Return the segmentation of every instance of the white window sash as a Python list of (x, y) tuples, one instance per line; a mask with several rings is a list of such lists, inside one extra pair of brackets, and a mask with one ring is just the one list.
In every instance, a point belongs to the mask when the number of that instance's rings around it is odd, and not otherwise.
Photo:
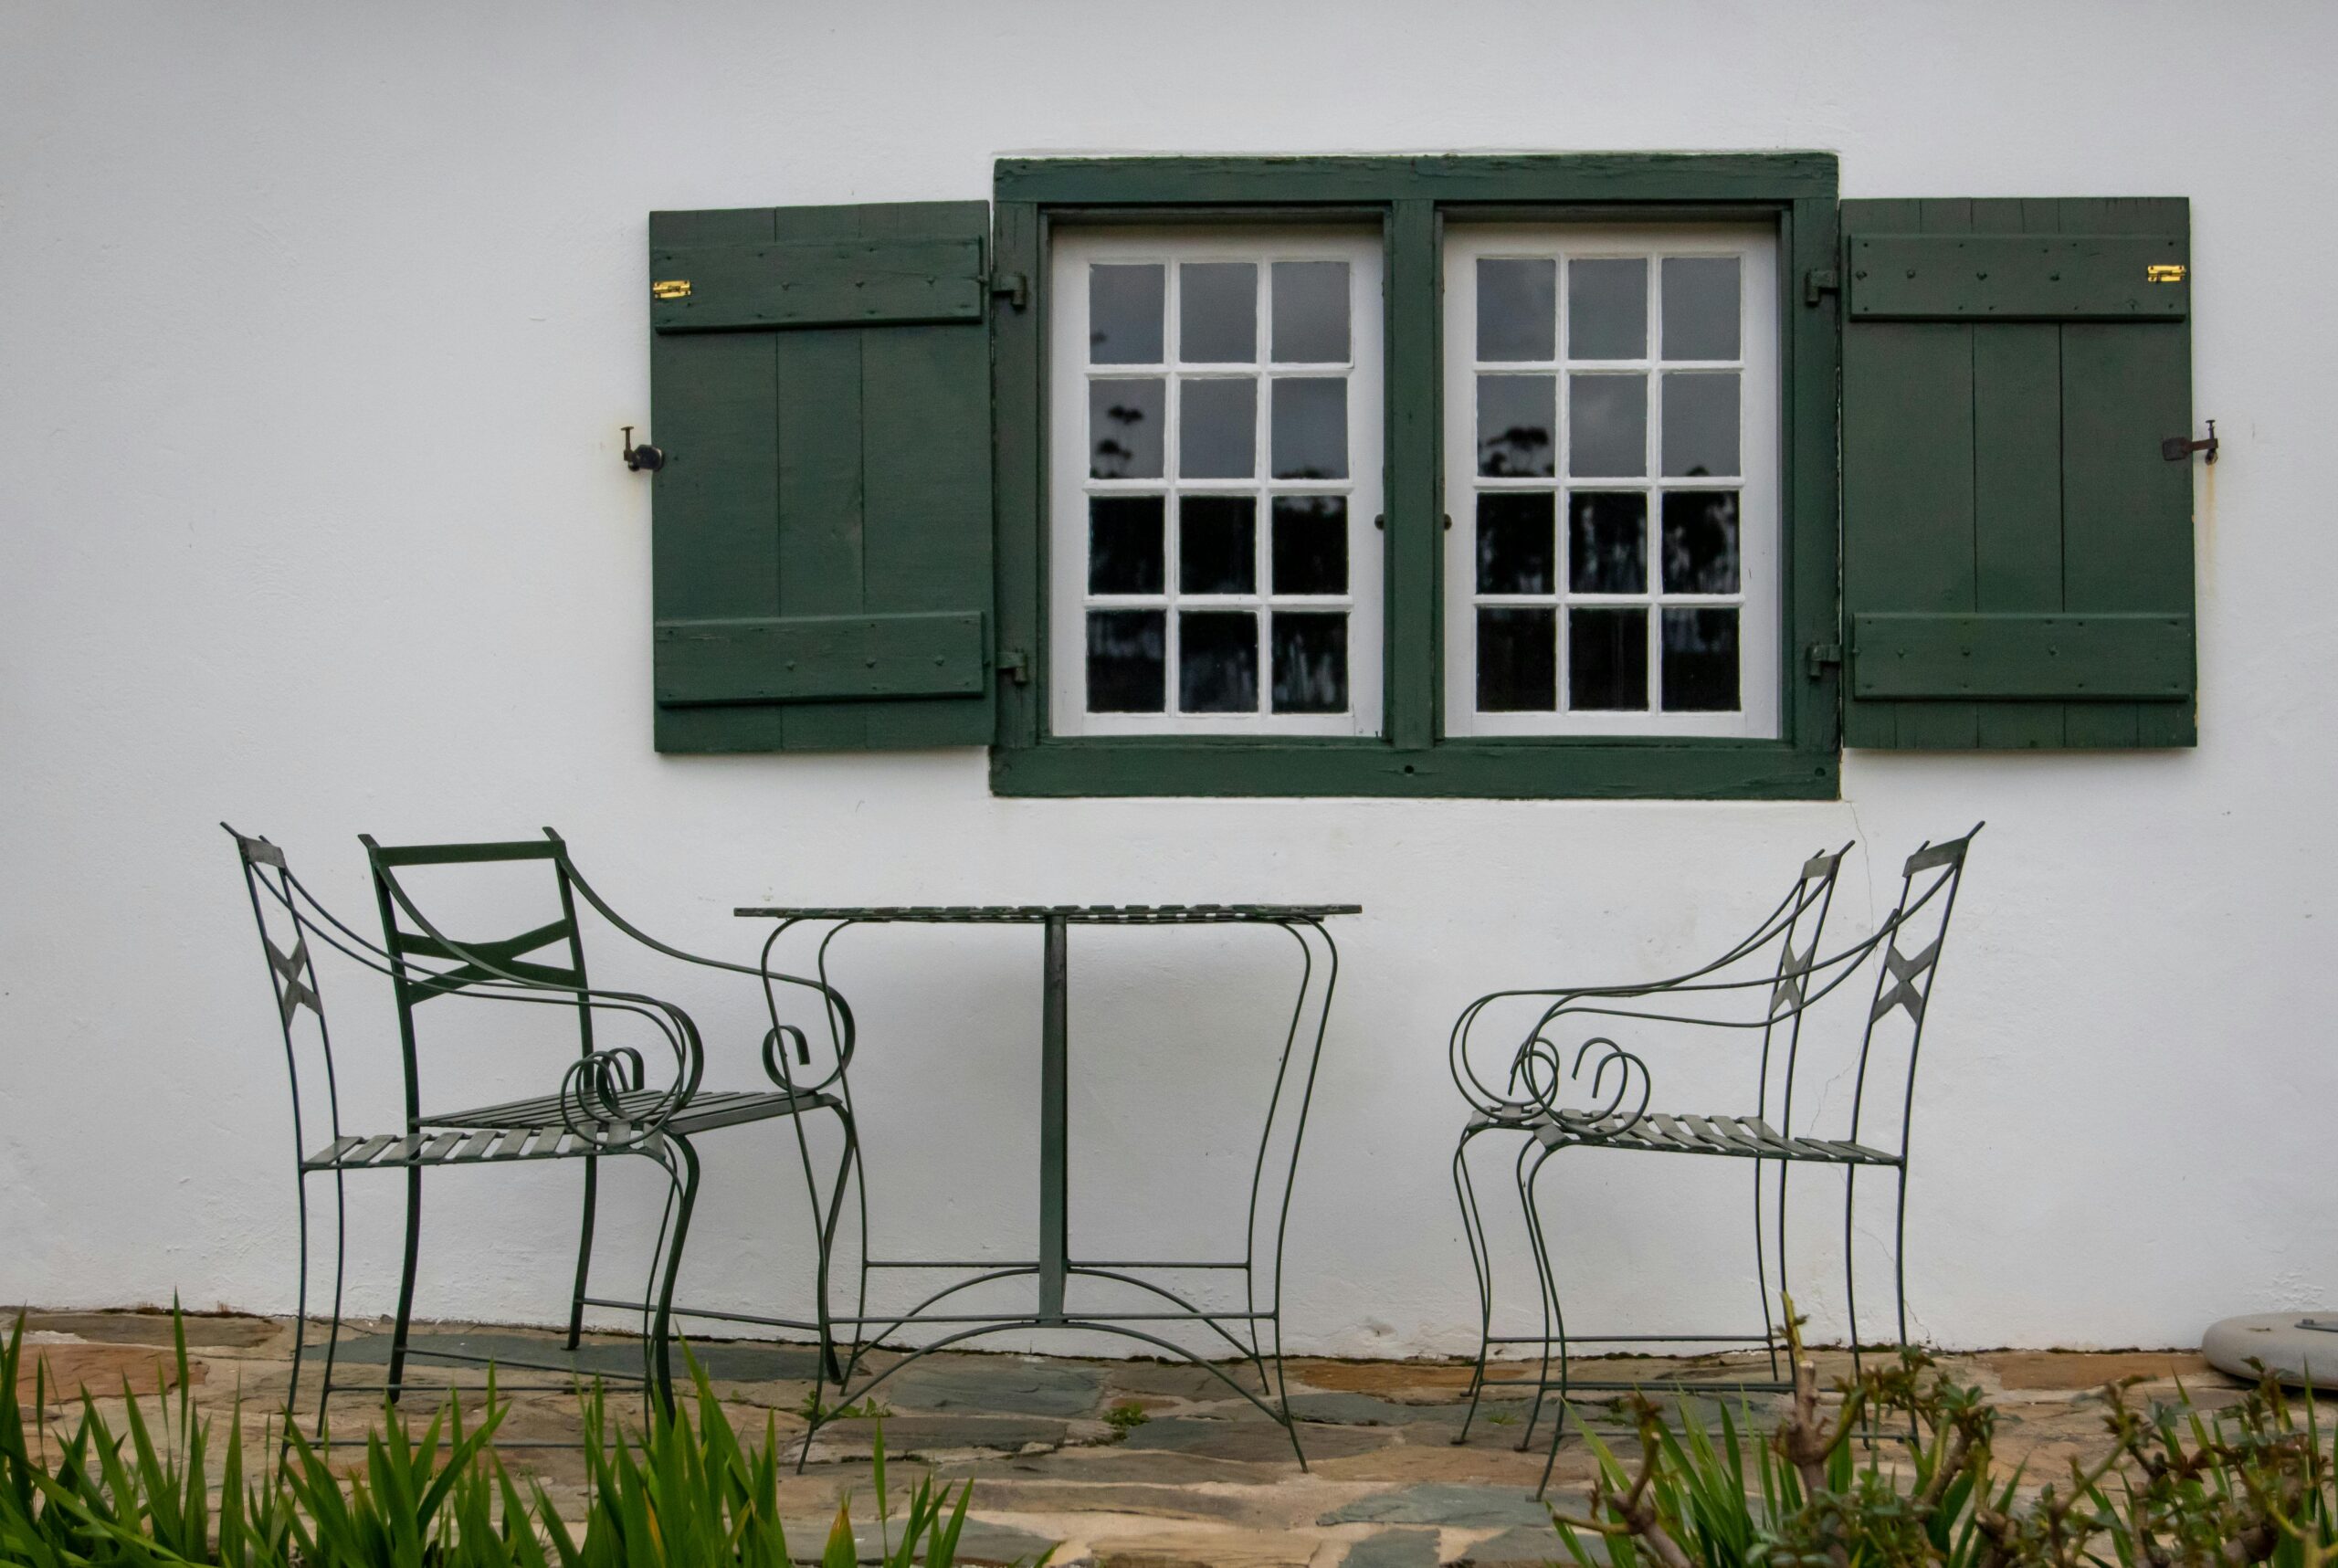
[[(1383, 732), (1383, 541), (1384, 398), (1382, 239), (1373, 231), (1277, 226), (1261, 227), (1062, 227), (1052, 236), (1048, 294), (1049, 729), (1057, 736), (1157, 735), (1376, 736)], [(1199, 379), (1231, 366), (1196, 367), (1189, 377), (1178, 365), (1090, 365), (1088, 271), (1092, 264), (1218, 261), (1274, 262), (1341, 259), (1350, 267), (1350, 357), (1347, 367), (1349, 473), (1344, 481), (1269, 479), (1272, 382), (1284, 375), (1323, 377), (1326, 367), (1273, 363), (1270, 316), (1262, 309), (1258, 322), (1256, 468), (1252, 480), (1178, 479), (1178, 378)], [(1349, 710), (1332, 714), (1279, 714), (1272, 711), (1272, 643), (1260, 639), (1259, 710), (1251, 713), (1091, 713), (1087, 709), (1086, 613), (1090, 606), (1164, 608), (1165, 705), (1174, 709), (1177, 691), (1178, 607), (1347, 611)], [(1255, 595), (1181, 595), (1176, 585), (1176, 499), (1179, 494), (1256, 494), (1258, 572)], [(1089, 594), (1089, 497), (1120, 493), (1164, 494), (1164, 590), (1162, 595), (1101, 595)], [(1271, 592), (1272, 496), (1281, 494), (1342, 494), (1347, 500), (1348, 590), (1346, 595), (1278, 595)], [(1164, 379), (1164, 469), (1161, 480), (1090, 479), (1088, 382), (1091, 379)], [(1164, 353), (1178, 344), (1178, 291), (1172, 271), (1166, 280)]]
[[(1779, 734), (1781, 616), (1780, 375), (1775, 243), (1771, 231), (1744, 226), (1653, 225), (1633, 226), (1543, 224), (1452, 226), (1445, 238), (1443, 317), (1446, 510), (1452, 525), (1446, 536), (1444, 671), (1445, 733), (1449, 736), (1775, 737)], [(1574, 368), (1637, 371), (1648, 375), (1646, 478), (1571, 480), (1566, 473), (1566, 361), (1480, 365), (1477, 360), (1477, 260), (1481, 258), (1553, 258), (1560, 265), (1554, 305), (1564, 354), (1565, 259), (1601, 257), (1645, 257), (1648, 261), (1648, 359), (1580, 364)], [(1477, 375), (1480, 370), (1553, 375), (1555, 386), (1554, 477), (1515, 488), (1557, 490), (1554, 595), (1481, 596), (1476, 593)], [(1740, 366), (1740, 594), (1718, 597), (1660, 593), (1661, 493), (1727, 485), (1661, 478), (1661, 372)], [(1481, 712), (1477, 709), (1476, 611), (1480, 604), (1558, 606), (1558, 709), (1549, 712)], [(1649, 710), (1568, 711), (1564, 605), (1648, 606)], [(1577, 597), (1566, 592), (1568, 489), (1645, 490), (1649, 498), (1648, 592), (1640, 595)], [(1731, 255), (1741, 258), (1741, 361), (1667, 363), (1659, 356), (1662, 258)], [(1740, 604), (1740, 710), (1729, 712), (1664, 712), (1656, 708), (1661, 681), (1661, 609)]]

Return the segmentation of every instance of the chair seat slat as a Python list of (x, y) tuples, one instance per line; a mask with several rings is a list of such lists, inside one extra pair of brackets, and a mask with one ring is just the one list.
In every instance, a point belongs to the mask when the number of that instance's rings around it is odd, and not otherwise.
[(498, 1137), (495, 1130), (490, 1129), (472, 1133), (451, 1156), (452, 1160), (467, 1162), (481, 1159), (489, 1146)]
[(362, 1137), (346, 1135), (335, 1139), (332, 1143), (311, 1157), (307, 1163), (311, 1166), (329, 1166), (339, 1161), (353, 1149), (361, 1145), (365, 1142)]

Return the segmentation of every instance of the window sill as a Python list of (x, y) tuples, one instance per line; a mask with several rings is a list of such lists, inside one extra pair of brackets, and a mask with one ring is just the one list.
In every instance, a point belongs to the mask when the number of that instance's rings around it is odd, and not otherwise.
[(1126, 796), (1675, 799), (1835, 799), (1838, 794), (1838, 759), (1833, 752), (1805, 751), (1777, 741), (1636, 739), (1554, 742), (1545, 740), (1453, 740), (1419, 751), (1399, 751), (1383, 741), (1358, 742), (1088, 738), (993, 748), (990, 783), (995, 795), (1024, 797)]

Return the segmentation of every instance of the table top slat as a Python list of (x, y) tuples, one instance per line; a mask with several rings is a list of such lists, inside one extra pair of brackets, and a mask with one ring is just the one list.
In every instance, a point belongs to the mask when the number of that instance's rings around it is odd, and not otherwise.
[(1051, 920), (1087, 924), (1185, 924), (1319, 921), (1330, 917), (1362, 913), (1362, 906), (1354, 904), (1132, 904), (1101, 905), (865, 906), (752, 906), (734, 909), (735, 917), (895, 923), (1038, 923)]

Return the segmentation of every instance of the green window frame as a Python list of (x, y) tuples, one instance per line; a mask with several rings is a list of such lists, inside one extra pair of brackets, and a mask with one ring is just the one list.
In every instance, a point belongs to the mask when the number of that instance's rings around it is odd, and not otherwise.
[[(1027, 288), (1025, 307), (993, 316), (998, 710), (990, 772), (995, 794), (1018, 796), (1165, 795), (1834, 799), (1839, 784), (1838, 448), (1838, 312), (1831, 292), (1838, 247), (1838, 164), (1831, 153), (1000, 160), (995, 169), (993, 285)], [(1778, 258), (1781, 615), (1778, 737), (1447, 737), (1442, 733), (1444, 518), (1440, 256), (1446, 220), (1616, 222), (1756, 220), (1775, 224)], [(1375, 738), (1210, 736), (1058, 737), (1048, 732), (1048, 237), (1057, 222), (1256, 222), (1276, 219), (1376, 221), (1384, 237), (1385, 292), (1384, 734)]]

